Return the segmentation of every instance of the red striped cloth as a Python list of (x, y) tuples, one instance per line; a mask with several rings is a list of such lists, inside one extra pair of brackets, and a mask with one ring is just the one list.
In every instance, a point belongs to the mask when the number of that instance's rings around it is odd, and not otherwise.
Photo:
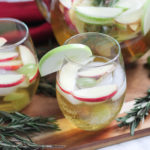
[(47, 41), (50, 37), (52, 32), (51, 25), (45, 21), (45, 20), (38, 9), (35, 1), (30, 1), (28, 2), (12, 2), (14, 3), (8, 2), (0, 2), (0, 18), (7, 17), (15, 18), (20, 20), (24, 22), (28, 25), (30, 33), (31, 36), (35, 44), (40, 44)]

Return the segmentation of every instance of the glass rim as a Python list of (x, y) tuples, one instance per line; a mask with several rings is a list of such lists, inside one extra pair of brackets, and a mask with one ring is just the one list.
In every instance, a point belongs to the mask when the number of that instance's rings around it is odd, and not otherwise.
[[(118, 52), (114, 58), (110, 59), (109, 60), (109, 61), (103, 63), (105, 64), (99, 66), (103, 66), (111, 63), (116, 61), (120, 56), (121, 52), (121, 48), (119, 42), (114, 38), (106, 34), (95, 32), (86, 32), (84, 33), (80, 33), (73, 36), (72, 36), (64, 42), (64, 45), (71, 44), (76, 44), (74, 43), (67, 43), (73, 39), (77, 38), (78, 37), (90, 34), (96, 34), (101, 36), (106, 37), (112, 40), (112, 42), (116, 43), (116, 44), (118, 48), (117, 47), (118, 51)], [(104, 56), (92, 55), (98, 57), (102, 57)], [(81, 42), (80, 44), (82, 44)]]
[(29, 34), (29, 30), (27, 26), (24, 22), (14, 18), (0, 18), (0, 21), (8, 21), (20, 24), (21, 25), (25, 28), (25, 35), (22, 39), (17, 42), (10, 45), (8, 45), (0, 47), (0, 50), (6, 48), (16, 47), (21, 44), (27, 39)]

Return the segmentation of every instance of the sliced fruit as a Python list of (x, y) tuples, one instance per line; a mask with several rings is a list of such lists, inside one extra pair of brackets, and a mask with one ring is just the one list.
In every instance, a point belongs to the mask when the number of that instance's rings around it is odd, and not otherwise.
[(0, 62), (0, 69), (11, 70), (17, 70), (18, 69), (23, 65), (21, 61), (19, 60), (11, 60), (13, 61)]
[(29, 64), (25, 65), (19, 69), (18, 68), (17, 72), (25, 75), (29, 78), (29, 82), (31, 83), (35, 78), (36, 80), (36, 78), (38, 75), (39, 74), (38, 65), (34, 64)]
[(115, 68), (116, 67), (112, 64), (108, 65), (98, 67), (90, 68), (83, 70), (79, 72), (78, 73), (78, 74), (80, 77), (84, 77), (99, 78), (100, 76), (104, 76), (102, 75), (112, 72)]
[(18, 53), (16, 52), (0, 52), (0, 62), (5, 61), (9, 61), (15, 59), (17, 56), (18, 58)]
[(60, 3), (65, 7), (69, 9), (71, 8), (72, 4), (72, 0), (59, 0)]
[[(17, 86), (12, 86), (14, 87), (10, 87), (6, 88), (7, 87), (1, 88), (0, 86), (0, 96), (5, 96), (11, 93), (16, 91), (17, 90)], [(1, 109), (0, 108), (0, 110), (1, 110)]]
[(119, 0), (115, 5), (115, 7), (119, 7), (125, 9), (133, 8), (139, 6), (137, 5), (143, 4), (147, 1), (145, 0), (139, 0), (141, 1), (137, 0)]
[(2, 47), (7, 41), (5, 38), (1, 37), (0, 38), (0, 47)]
[[(141, 17), (143, 12), (144, 2), (145, 1), (141, 2), (137, 0), (133, 0), (132, 0), (133, 2), (132, 4), (129, 0), (129, 2), (125, 2), (130, 5), (131, 5), (129, 9), (128, 10), (124, 12), (120, 15), (118, 17), (117, 16), (115, 20), (120, 23), (125, 24), (130, 24), (135, 23), (139, 21)], [(135, 1), (137, 2), (135, 3), (134, 1)]]
[(86, 78), (80, 77), (82, 78), (78, 78), (77, 81), (77, 87), (80, 88), (87, 88), (95, 86), (97, 84), (97, 80), (94, 78)]
[(123, 10), (121, 8), (117, 8), (103, 7), (96, 7), (90, 6), (92, 7), (86, 6), (80, 6), (76, 7), (76, 8), (75, 12), (78, 18), (84, 22), (94, 24), (109, 24), (113, 22), (113, 19), (119, 15), (120, 15)]
[(118, 90), (116, 94), (112, 97), (112, 101), (120, 100), (118, 99), (120, 98), (124, 95), (122, 94), (125, 94), (126, 88), (126, 81), (125, 79), (122, 85)]
[(25, 76), (22, 74), (11, 74), (13, 75), (9, 74), (1, 74), (0, 77), (0, 87), (4, 88), (5, 87), (10, 87), (15, 86), (20, 84), (25, 80)]
[(134, 32), (138, 29), (139, 25), (140, 24), (131, 24), (130, 26), (129, 24), (129, 28)]
[(73, 90), (75, 88), (76, 80), (77, 72), (79, 68), (79, 66), (75, 64), (71, 63), (68, 63), (65, 65), (64, 66), (59, 73), (59, 76), (58, 83), (57, 83), (61, 90), (66, 93), (70, 94)]
[(144, 12), (142, 18), (142, 30), (144, 35), (146, 35), (150, 30), (150, 18), (149, 20), (150, 12), (150, 0), (148, 0), (146, 4), (145, 3)]
[(29, 49), (28, 47), (27, 49), (27, 47), (23, 45), (19, 45), (19, 47), (18, 47), (22, 61), (24, 65), (29, 64), (36, 64), (36, 61), (34, 55)]
[(8, 102), (10, 102), (12, 105), (12, 109), (14, 109), (14, 111), (20, 111), (21, 110), (30, 103), (30, 98), (28, 92), (24, 90), (20, 90), (20, 91), (15, 92), (8, 95), (4, 97), (3, 101)]
[(81, 104), (83, 102), (81, 101), (80, 101), (74, 98), (73, 96), (62, 91), (58, 85), (56, 85), (56, 88), (61, 95), (65, 98), (67, 99), (65, 100), (68, 100), (71, 104), (76, 105)]
[(81, 101), (92, 102), (98, 102), (107, 100), (112, 98), (117, 92), (117, 86), (114, 84), (110, 85), (107, 85), (96, 87), (82, 89), (73, 91), (72, 94), (72, 96)]
[(89, 57), (92, 56), (92, 53), (89, 47), (85, 45), (81, 44), (70, 44), (66, 45), (60, 46), (50, 51), (44, 55), (41, 59), (39, 63), (39, 69), (41, 76), (44, 76), (50, 74), (59, 70), (60, 70), (61, 67), (65, 58), (67, 58), (71, 60), (72, 61), (77, 62), (81, 62), (85, 60)]

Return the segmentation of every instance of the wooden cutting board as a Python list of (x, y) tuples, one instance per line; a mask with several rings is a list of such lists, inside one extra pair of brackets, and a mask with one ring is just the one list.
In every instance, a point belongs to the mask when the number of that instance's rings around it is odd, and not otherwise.
[[(148, 117), (144, 123), (137, 128), (134, 136), (130, 136), (130, 132), (129, 129), (124, 129), (120, 128), (117, 126), (117, 122), (114, 120), (105, 130), (99, 131), (84, 131), (77, 128), (73, 125), (67, 120), (65, 119), (59, 109), (56, 98), (48, 97), (41, 95), (35, 95), (30, 105), (25, 109), (24, 109), (23, 113), (33, 116), (54, 116), (59, 119), (57, 121), (61, 129), (61, 131), (49, 132), (37, 134), (32, 138), (36, 143), (43, 144), (49, 144), (62, 145), (66, 146), (62, 149), (71, 150), (92, 150), (110, 145), (119, 143), (125, 141), (148, 135), (150, 135), (150, 117)], [(120, 115), (131, 108), (134, 102), (133, 100), (134, 98), (143, 96), (147, 93), (145, 93), (150, 86), (150, 78), (148, 77), (150, 73), (150, 71), (149, 71), (143, 67), (143, 65), (146, 61), (146, 59), (149, 54), (150, 57), (150, 51), (140, 59), (138, 60), (137, 64), (126, 68), (127, 78), (127, 91), (124, 105), (119, 115)]]

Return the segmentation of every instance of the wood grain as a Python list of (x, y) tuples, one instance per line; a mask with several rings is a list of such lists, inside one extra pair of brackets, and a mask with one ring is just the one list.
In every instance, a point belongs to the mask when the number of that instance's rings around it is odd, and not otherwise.
[[(34, 136), (33, 137), (32, 139), (36, 142), (42, 144), (48, 144), (65, 145), (64, 149), (71, 150), (92, 150), (110, 145), (115, 144), (144, 136), (149, 135), (150, 135), (150, 117), (148, 117), (144, 123), (145, 124), (140, 125), (136, 131), (134, 136), (130, 136), (130, 132), (129, 129), (122, 129), (118, 128), (116, 121), (114, 121), (105, 129), (101, 131), (84, 131), (77, 128), (64, 118), (58, 107), (57, 101), (55, 98), (47, 97), (40, 95), (36, 95), (33, 99), (31, 104), (25, 109), (24, 109), (23, 113), (33, 116), (54, 116), (58, 118), (58, 123), (61, 129), (61, 131), (53, 132), (42, 133)], [(144, 68), (143, 65), (146, 61), (147, 56), (150, 55), (150, 50), (145, 56), (138, 60), (138, 62), (134, 65), (127, 68), (126, 67), (127, 79), (127, 91), (124, 105), (121, 111), (121, 113), (125, 112), (126, 111), (132, 107), (133, 103), (134, 102), (128, 102), (130, 101), (137, 97), (140, 97), (145, 95), (145, 93), (150, 86), (150, 80), (148, 77), (149, 71)]]

